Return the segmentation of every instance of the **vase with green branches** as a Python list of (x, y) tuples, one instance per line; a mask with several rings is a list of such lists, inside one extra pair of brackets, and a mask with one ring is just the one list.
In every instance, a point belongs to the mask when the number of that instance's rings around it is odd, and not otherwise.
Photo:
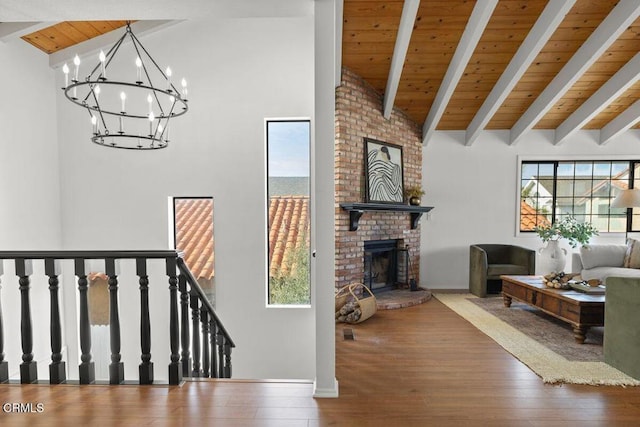
[(567, 216), (558, 221), (549, 225), (536, 227), (535, 230), (544, 243), (555, 240), (566, 239), (573, 249), (579, 245), (583, 246), (587, 245), (592, 236), (598, 235), (598, 231), (590, 222), (579, 222), (572, 216)]
[(567, 253), (566, 249), (559, 247), (559, 240), (565, 239), (573, 249), (579, 245), (583, 246), (587, 245), (592, 236), (598, 235), (598, 231), (590, 222), (579, 222), (572, 216), (567, 216), (558, 221), (550, 225), (538, 226), (534, 229), (546, 245), (538, 251), (550, 271), (558, 273), (563, 271), (566, 261), (566, 257)]

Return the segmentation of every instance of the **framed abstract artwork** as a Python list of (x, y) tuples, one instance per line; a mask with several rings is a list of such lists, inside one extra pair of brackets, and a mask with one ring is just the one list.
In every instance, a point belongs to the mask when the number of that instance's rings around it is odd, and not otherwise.
[(364, 144), (365, 150), (364, 157), (365, 165), (364, 169), (365, 173), (365, 202), (370, 203), (392, 203), (394, 204), (403, 203), (403, 166), (402, 147), (397, 145), (392, 144), (368, 138), (364, 138)]

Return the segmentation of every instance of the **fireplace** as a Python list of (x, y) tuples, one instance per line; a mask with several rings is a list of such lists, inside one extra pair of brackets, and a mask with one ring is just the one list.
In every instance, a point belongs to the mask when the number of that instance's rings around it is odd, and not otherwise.
[(407, 253), (402, 241), (390, 239), (391, 240), (370, 240), (364, 242), (364, 284), (374, 293), (395, 289), (398, 284), (407, 282), (405, 279), (408, 271), (406, 263)]

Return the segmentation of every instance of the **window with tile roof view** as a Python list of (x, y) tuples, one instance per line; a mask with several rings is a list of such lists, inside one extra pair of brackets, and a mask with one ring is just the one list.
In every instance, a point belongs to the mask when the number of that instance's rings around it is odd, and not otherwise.
[(174, 197), (174, 213), (175, 241), (176, 249), (184, 253), (184, 260), (210, 301), (215, 308), (214, 261), (213, 212), (213, 199), (209, 197), (188, 198), (184, 197)]
[(268, 204), (267, 208), (268, 220), (268, 302), (272, 305), (304, 305), (310, 303), (310, 211), (309, 207), (310, 197), (310, 121), (270, 120), (267, 124), (267, 150)]
[(640, 161), (634, 160), (575, 160), (560, 161), (545, 160), (541, 161), (523, 161), (521, 165), (520, 188), (520, 232), (533, 232), (537, 226), (547, 226), (568, 217), (574, 217), (579, 223), (590, 222), (600, 233), (632, 231), (640, 231), (640, 210), (634, 207), (629, 216), (626, 208), (617, 208), (612, 206), (612, 202), (622, 190), (639, 187)]

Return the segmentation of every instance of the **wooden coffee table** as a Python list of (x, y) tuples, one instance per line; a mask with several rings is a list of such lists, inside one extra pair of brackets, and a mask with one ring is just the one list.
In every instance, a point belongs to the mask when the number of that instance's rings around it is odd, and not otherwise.
[(505, 307), (511, 307), (512, 298), (538, 308), (544, 312), (551, 315), (572, 325), (575, 339), (580, 344), (584, 343), (586, 333), (589, 327), (604, 325), (604, 316), (605, 298), (603, 294), (596, 295), (583, 293), (572, 290), (563, 290), (546, 287), (542, 280), (542, 276), (518, 276), (502, 275), (502, 293)]

